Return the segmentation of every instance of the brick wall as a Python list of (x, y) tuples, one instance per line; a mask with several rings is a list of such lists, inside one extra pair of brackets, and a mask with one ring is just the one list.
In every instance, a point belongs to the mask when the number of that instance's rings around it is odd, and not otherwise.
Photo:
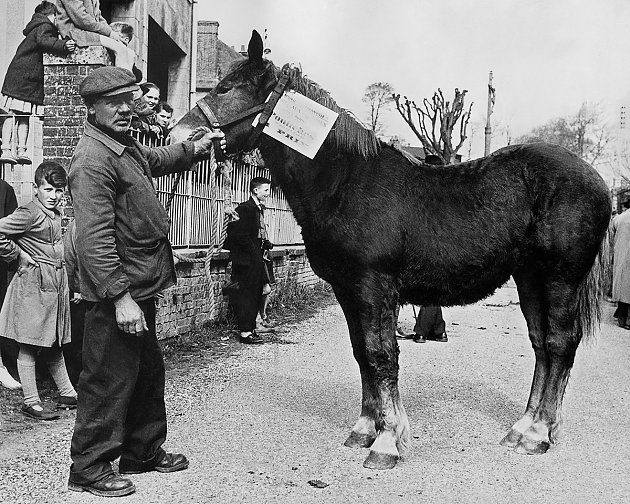
[[(86, 116), (86, 109), (78, 93), (80, 82), (94, 69), (111, 63), (107, 52), (101, 47), (90, 47), (78, 50), (69, 58), (60, 58), (45, 54), (45, 114), (43, 130), (43, 157), (47, 160), (56, 160), (67, 168), (77, 143), (83, 131), (83, 126)], [(182, 262), (177, 265), (178, 284), (164, 291), (158, 302), (157, 321), (158, 337), (162, 339), (185, 334), (227, 313), (227, 299), (221, 293), (221, 287), (229, 277), (229, 256), (226, 250), (213, 260), (208, 276), (203, 262)], [(273, 250), (274, 270), (277, 282), (272, 298), (297, 286), (312, 287), (322, 282), (312, 271), (302, 247), (278, 247)], [(66, 219), (73, 217), (71, 205), (65, 205), (62, 210)], [(189, 258), (198, 259), (203, 258), (204, 252), (186, 254)]]
[[(158, 302), (157, 323), (158, 338), (162, 339), (185, 334), (216, 319), (225, 317), (228, 309), (227, 297), (221, 295), (221, 288), (230, 275), (227, 250), (212, 261), (210, 271), (206, 273), (204, 264), (182, 262), (177, 265), (178, 284), (165, 290)], [(274, 274), (276, 278), (276, 285), (270, 296), (272, 300), (280, 294), (299, 287), (312, 288), (323, 283), (311, 269), (303, 247), (278, 247), (273, 250)], [(202, 252), (190, 256), (196, 258), (204, 257)]]
[(75, 147), (83, 131), (83, 126), (86, 116), (86, 109), (78, 91), (80, 83), (93, 69), (112, 64), (108, 54), (102, 46), (92, 46), (85, 48), (79, 48), (71, 55), (67, 57), (58, 57), (48, 54), (44, 54), (44, 67), (45, 113), (43, 129), (43, 155), (46, 160), (55, 160), (67, 168)]

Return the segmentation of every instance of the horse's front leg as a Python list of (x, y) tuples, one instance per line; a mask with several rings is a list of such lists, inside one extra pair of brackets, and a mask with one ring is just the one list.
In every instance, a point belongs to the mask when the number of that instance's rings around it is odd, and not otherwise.
[[(355, 358), (360, 368), (362, 383), (362, 407), (361, 414), (344, 445), (354, 447), (371, 447), (370, 453), (364, 463), (365, 467), (376, 469), (388, 469), (394, 467), (409, 443), (410, 435), (409, 423), (398, 390), (398, 346), (395, 336), (395, 328), (394, 309), (398, 299), (391, 289), (365, 289), (363, 295), (344, 290), (334, 289), (347, 318)], [(387, 296), (375, 294), (384, 290), (391, 294)]]
[(362, 387), (362, 402), (361, 413), (344, 445), (348, 447), (355, 447), (366, 448), (371, 446), (377, 436), (375, 423), (377, 408), (376, 392), (374, 386), (374, 379), (369, 375), (365, 347), (365, 341), (360, 320), (359, 310), (353, 293), (344, 287), (333, 285), (334, 292), (344, 312), (348, 327), (354, 356), (360, 368)]

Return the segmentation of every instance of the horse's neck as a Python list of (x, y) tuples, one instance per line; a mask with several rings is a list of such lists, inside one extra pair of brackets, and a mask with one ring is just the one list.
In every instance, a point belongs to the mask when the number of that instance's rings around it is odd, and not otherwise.
[(334, 198), (340, 186), (339, 181), (344, 174), (334, 168), (335, 162), (333, 153), (323, 146), (315, 160), (311, 160), (274, 140), (268, 140), (261, 143), (261, 151), (266, 163), (270, 168), (274, 181), (278, 183), (288, 201), (299, 224), (304, 228), (311, 228), (322, 224), (321, 219), (323, 212), (330, 210), (328, 202), (330, 198)]

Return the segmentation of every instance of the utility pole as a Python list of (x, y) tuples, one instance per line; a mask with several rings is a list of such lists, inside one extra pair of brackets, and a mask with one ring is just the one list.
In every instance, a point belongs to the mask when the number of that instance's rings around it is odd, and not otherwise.
[(485, 128), (485, 143), (484, 156), (490, 155), (491, 137), (492, 130), (491, 127), (491, 120), (490, 118), (492, 113), (495, 100), (495, 90), (492, 84), (493, 76), (493, 72), (490, 70), (489, 75), (488, 92), (487, 115), (487, 120)]

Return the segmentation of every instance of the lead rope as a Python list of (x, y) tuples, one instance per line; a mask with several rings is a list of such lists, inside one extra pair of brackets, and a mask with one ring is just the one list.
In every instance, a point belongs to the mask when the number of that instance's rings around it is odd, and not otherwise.
[[(223, 247), (227, 234), (227, 225), (228, 223), (239, 219), (237, 212), (233, 207), (232, 196), (232, 186), (231, 173), (233, 169), (231, 161), (216, 161), (216, 157), (213, 149), (211, 152), (210, 165), (216, 164), (223, 178), (224, 194), (223, 204), (224, 214), (223, 224), (219, 228), (219, 222), (218, 213), (216, 206), (220, 185), (218, 185), (212, 193), (211, 206), (213, 213), (212, 229), (218, 229), (218, 241), (216, 245), (210, 247), (207, 251), (205, 257), (199, 258), (190, 258), (173, 251), (173, 256), (181, 262), (190, 263), (204, 263), (207, 278), (211, 279), (210, 263)], [(183, 172), (179, 172), (176, 176), (165, 206), (167, 213), (170, 212), (170, 208)], [(213, 131), (210, 128), (203, 126), (194, 129), (189, 136), (188, 140), (193, 141), (199, 138), (207, 132)]]

